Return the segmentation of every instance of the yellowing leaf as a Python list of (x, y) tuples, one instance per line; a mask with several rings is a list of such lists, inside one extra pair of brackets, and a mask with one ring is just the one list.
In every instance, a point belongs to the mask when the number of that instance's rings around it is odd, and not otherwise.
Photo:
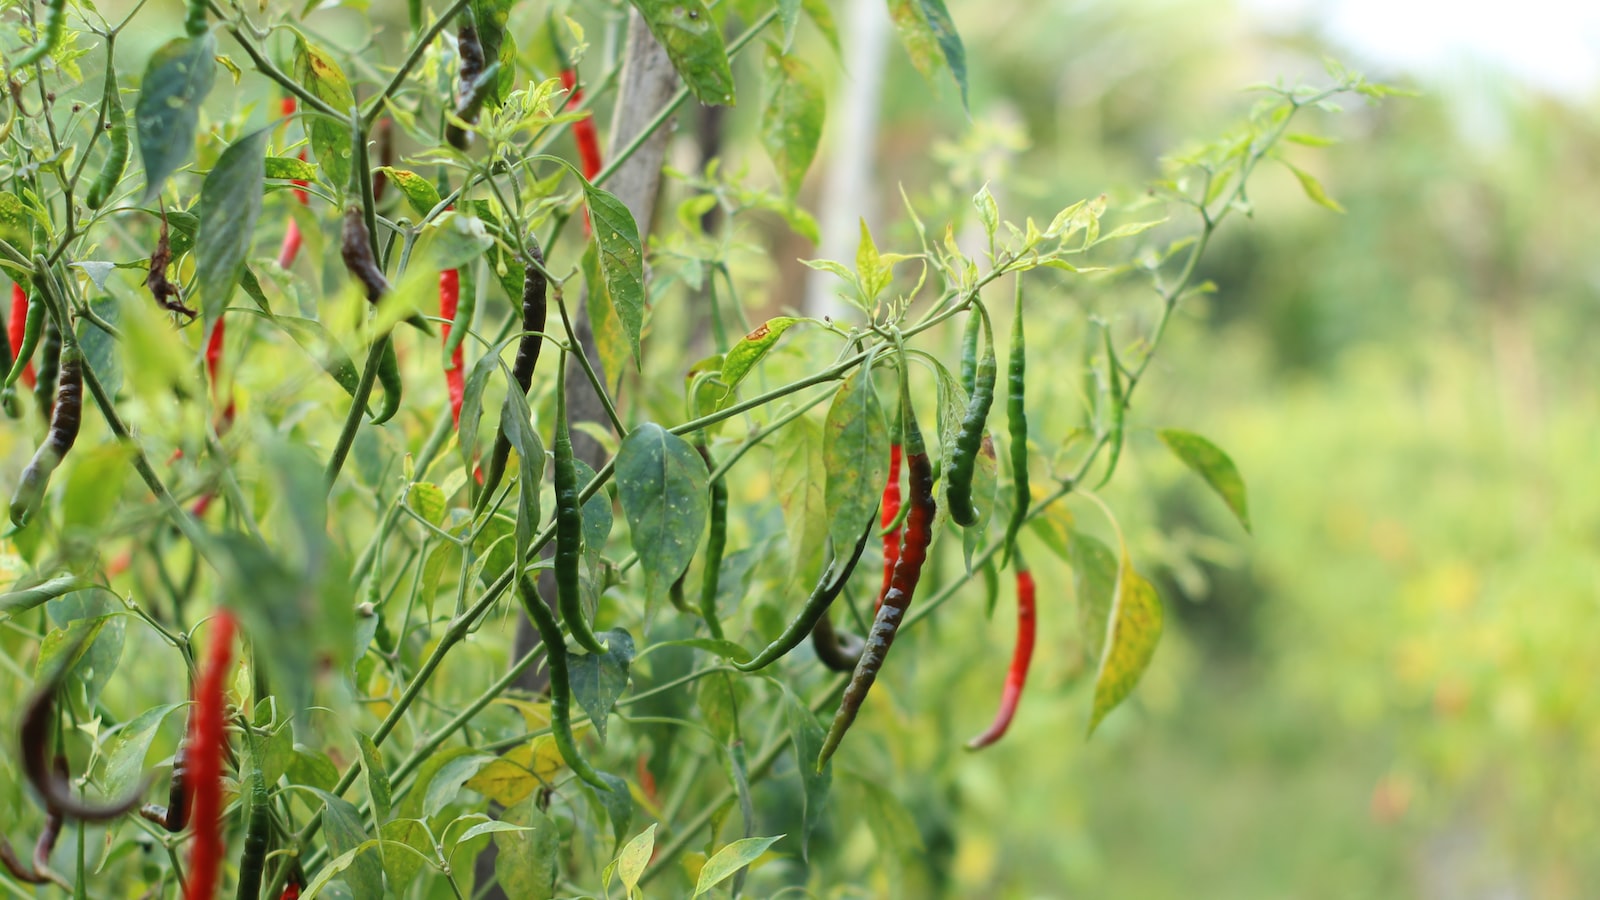
[(1095, 680), (1093, 704), (1088, 730), (1091, 735), (1099, 723), (1133, 691), (1148, 666), (1161, 635), (1163, 624), (1163, 608), (1155, 588), (1136, 571), (1124, 552), (1120, 566), (1102, 654)]

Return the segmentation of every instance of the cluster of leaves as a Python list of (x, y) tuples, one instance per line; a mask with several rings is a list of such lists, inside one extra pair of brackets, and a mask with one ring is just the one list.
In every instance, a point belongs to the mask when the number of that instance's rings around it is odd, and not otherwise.
[[(747, 211), (778, 208), (804, 229), (795, 198), (820, 136), (823, 91), (815, 67), (793, 50), (802, 11), (836, 42), (825, 3), (634, 3), (684, 82), (650, 128), (687, 101), (734, 102), (732, 58), (773, 24), (761, 135), (779, 176), (773, 193), (707, 171), (689, 203), (721, 205), (727, 232), (693, 263), (735, 294), (731, 308), (709, 313), (714, 355), (690, 366), (650, 338), (667, 299), (650, 284), (645, 260), (659, 246), (680, 258), (697, 246), (681, 235), (656, 238), (603, 184), (644, 142), (639, 134), (590, 181), (552, 149), (577, 117), (542, 66), (560, 51), (517, 43), (533, 10), (502, 0), (458, 0), (439, 10), (409, 6), (408, 49), (385, 78), (356, 48), (336, 48), (292, 17), (218, 5), (219, 21), (169, 40), (133, 81), (138, 161), (95, 211), (80, 202), (90, 165), (109, 159), (116, 39), (133, 22), (173, 28), (140, 7), (113, 28), (90, 5), (74, 6), (64, 42), (28, 70), (6, 73), (13, 86), (0, 161), (0, 264), (80, 352), (95, 411), (88, 419), (116, 439), (72, 456), (40, 516), (7, 535), (6, 652), (47, 672), (53, 648), (92, 639), (71, 676), (68, 703), (79, 729), (60, 736), (94, 789), (114, 796), (137, 785), (152, 753), (171, 744), (177, 689), (150, 706), (150, 672), (189, 669), (189, 638), (219, 602), (238, 612), (251, 646), (234, 686), (235, 722), (269, 788), (272, 890), (464, 897), (482, 877), (472, 864), (494, 843), (492, 876), (510, 897), (638, 887), (670, 872), (699, 894), (739, 885), (763, 855), (803, 860), (829, 809), (833, 766), (813, 770), (825, 711), (844, 687), (799, 653), (773, 673), (744, 675), (726, 663), (750, 659), (745, 643), (769, 639), (824, 564), (873, 522), (890, 446), (879, 372), (914, 379), (913, 403), (934, 402), (939, 444), (948, 447), (969, 400), (959, 378), (922, 347), (1005, 279), (1154, 274), (1162, 305), (1153, 331), (1125, 341), (1109, 325), (1084, 363), (1085, 418), (1072, 432), (1024, 435), (1049, 488), (1030, 497), (1035, 539), (1076, 567), (1097, 670), (1090, 730), (1131, 693), (1160, 639), (1162, 604), (1120, 540), (1115, 551), (1084, 531), (1061, 532), (1040, 515), (1054, 503), (1111, 479), (1124, 444), (1130, 400), (1217, 224), (1243, 204), (1251, 169), (1275, 150), (1297, 110), (1365, 83), (1345, 75), (1328, 91), (1279, 90), (1245, 133), (1186, 158), (1164, 190), (1199, 212), (1200, 228), (1122, 264), (1094, 265), (1111, 243), (1153, 239), (1164, 220), (1101, 228), (1105, 198), (1071, 204), (1045, 224), (1005, 222), (987, 189), (973, 199), (987, 246), (964, 251), (952, 225), (932, 237), (907, 202), (918, 244), (884, 252), (863, 224), (854, 265), (818, 259), (808, 265), (837, 276), (859, 316), (849, 323), (783, 315), (751, 328), (726, 257)], [(544, 658), (539, 648), (473, 661), (508, 614), (512, 583), (545, 567), (554, 507), (542, 493), (553, 378), (525, 398), (507, 375), (502, 353), (520, 335), (516, 305), (530, 264), (550, 275), (564, 328), (545, 339), (579, 358), (612, 421), (575, 424), (605, 451), (602, 465), (581, 465), (583, 613), (605, 625), (606, 653), (572, 654), (571, 685), (582, 740), (612, 770), (638, 760), (638, 775), (586, 785), (557, 746), (559, 705), (526, 680)], [(461, 327), (474, 354), (457, 430), (440, 391), (431, 351), (407, 354), (405, 412), (382, 427), (363, 421), (388, 348), (432, 329), (425, 314), (441, 272), (455, 268), (483, 300)], [(80, 829), (75, 883), (117, 878), (161, 894), (180, 882), (176, 837), (131, 820), (110, 826), (97, 859)], [(974, 481), (979, 523), (935, 545), (961, 543), (962, 570), (917, 605), (904, 628), (926, 620), (976, 574), (991, 574), (1002, 543), (984, 532), (1010, 511), (996, 461), (986, 456)], [(966, 53), (941, 0), (889, 4), (912, 59), (926, 74), (948, 69), (966, 102)], [(733, 552), (707, 573), (718, 627), (663, 604), (695, 564), (717, 479), (731, 486)], [(452, 98), (460, 52), (445, 26), (467, 16), (498, 70), (479, 122), (462, 119)], [(365, 303), (324, 236), (354, 206), (394, 287)], [(211, 103), (218, 65), (244, 78), (234, 52), (249, 58), (248, 88), (292, 95), (302, 112), (287, 124)], [(1243, 484), (1225, 453), (1196, 435), (1165, 431), (1163, 438), (1248, 523)], [(760, 837), (752, 792), (794, 754), (801, 807), (783, 833)], [(233, 323), (225, 372), (245, 397), (238, 419), (209, 407), (200, 350), (224, 320)], [(498, 427), (518, 452), (502, 490), (476, 496), (475, 461)], [(196, 322), (175, 321), (138, 289), (168, 257)], [(310, 239), (309, 263), (287, 269), (255, 254), (290, 216)], [(857, 778), (881, 833), (905, 832), (909, 816), (883, 787)], [(387, 118), (405, 147), (395, 165), (369, 159), (369, 139)], [(644, 389), (644, 370), (687, 372), (685, 397), (657, 398)], [(595, 337), (592, 360), (567, 314), (578, 284)], [(109, 91), (81, 98), (82, 60), (102, 60)], [(577, 247), (559, 242), (572, 215), (588, 215), (594, 236)], [(583, 49), (582, 12), (549, 28)], [(776, 864), (761, 874), (775, 884), (805, 880), (803, 868)], [(187, 501), (216, 493), (219, 512), (191, 513)], [(479, 144), (464, 152), (441, 139), (452, 127)], [(604, 8), (587, 24), (616, 30), (623, 18)], [(620, 379), (640, 395), (619, 413)], [(721, 462), (710, 471), (692, 439)], [(745, 461), (770, 449), (769, 469)], [(398, 189), (380, 198), (373, 175)]]

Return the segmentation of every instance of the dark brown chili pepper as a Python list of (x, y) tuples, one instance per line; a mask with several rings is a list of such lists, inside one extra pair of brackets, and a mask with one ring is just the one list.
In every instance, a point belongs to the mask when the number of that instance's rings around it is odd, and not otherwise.
[(907, 370), (902, 362), (901, 383), (901, 406), (904, 425), (904, 448), (909, 480), (910, 509), (903, 530), (903, 541), (890, 585), (867, 636), (864, 648), (826, 737), (816, 764), (819, 773), (831, 757), (856, 717), (884, 662), (914, 594), (932, 537), (932, 528), (937, 510), (931, 465), (910, 401)]
[(159, 305), (167, 310), (184, 315), (191, 319), (198, 315), (196, 311), (183, 304), (179, 288), (167, 278), (166, 271), (172, 259), (172, 255), (167, 218), (163, 209), (161, 227), (156, 248), (150, 259), (146, 285)]
[(187, 736), (193, 727), (193, 714), (192, 709), (185, 730), (185, 739), (181, 741), (173, 759), (170, 781), (168, 804), (164, 807), (157, 804), (146, 804), (139, 809), (140, 816), (163, 827), (168, 831), (174, 833), (182, 831), (188, 822), (189, 807), (186, 786), (189, 748)]
[(18, 527), (24, 526), (38, 508), (53, 473), (75, 442), (80, 429), (83, 397), (81, 360), (75, 347), (64, 353), (55, 403), (46, 437), (27, 467), (23, 471), (12, 497), (9, 510), (11, 521)]
[(840, 672), (852, 672), (860, 660), (864, 647), (864, 642), (856, 636), (838, 632), (833, 627), (830, 614), (826, 610), (813, 627), (811, 634), (813, 647), (818, 658), (827, 669)]
[[(526, 265), (522, 297), (522, 333), (512, 368), (512, 375), (517, 387), (525, 396), (531, 388), (533, 374), (539, 358), (547, 315), (547, 280), (543, 270), (544, 259), (541, 248), (530, 234), (528, 254), (530, 258)], [(481, 497), (488, 498), (493, 494), (503, 476), (510, 449), (510, 444), (503, 423), (498, 431), (488, 464), (485, 468)]]
[(370, 236), (360, 205), (350, 204), (345, 211), (341, 236), (341, 257), (347, 269), (362, 287), (366, 299), (375, 305), (391, 287), (375, 259)]
[(33, 388), (37, 407), (47, 425), (53, 415), (54, 397), (59, 382), (62, 352), (62, 343), (61, 336), (52, 319), (46, 317), (39, 347), (40, 358), (37, 369), (37, 380)]

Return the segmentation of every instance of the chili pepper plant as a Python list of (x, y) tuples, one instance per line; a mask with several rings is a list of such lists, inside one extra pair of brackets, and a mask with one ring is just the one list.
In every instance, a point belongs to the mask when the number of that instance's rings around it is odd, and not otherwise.
[[(846, 315), (812, 316), (774, 300), (780, 276), (763, 238), (819, 239), (803, 183), (819, 148), (838, 29), (825, 2), (534, 3), (497, 0), (371, 4), (356, 31), (338, 4), (106, 4), (53, 0), (0, 11), (5, 90), (0, 138), (0, 276), (10, 283), (1, 484), (10, 497), (0, 609), (8, 687), (0, 824), (10, 894), (167, 897), (687, 896), (826, 885), (842, 813), (837, 771), (911, 775), (884, 762), (886, 730), (913, 728), (942, 701), (906, 689), (931, 622), (981, 629), (983, 585), (1014, 569), (1023, 607), (1016, 655), (966, 661), (969, 678), (1004, 689), (1000, 716), (975, 748), (1029, 720), (1024, 687), (1038, 620), (1085, 617), (1092, 668), (1079, 720), (1030, 725), (1081, 741), (1133, 693), (1162, 636), (1163, 605), (1098, 494), (1148, 427), (1135, 405), (1177, 313), (1204, 285), (1198, 267), (1218, 229), (1251, 210), (1247, 185), (1263, 162), (1290, 166), (1314, 201), (1333, 204), (1296, 160), (1332, 97), (1386, 90), (1336, 66), (1326, 87), (1268, 86), (1236, 129), (1170, 157), (1155, 184), (1003, 210), (988, 186), (955, 205), (912, 183), (891, 223), (860, 227), (853, 258), (803, 260), (842, 297)], [(953, 107), (966, 105), (968, 52), (942, 0), (893, 5), (906, 43)], [(714, 105), (748, 113), (768, 157), (669, 165), (673, 123)], [(1244, 482), (1227, 455), (1204, 437), (1167, 429), (1161, 438), (1249, 528)], [(1085, 354), (1024, 323), (1058, 321), (1064, 298), (1152, 284), (1140, 306), (1078, 322)], [(1034, 578), (1029, 560), (1055, 555), (1082, 572), (1080, 586)], [(1042, 409), (1026, 392), (1081, 384), (1077, 410)]]

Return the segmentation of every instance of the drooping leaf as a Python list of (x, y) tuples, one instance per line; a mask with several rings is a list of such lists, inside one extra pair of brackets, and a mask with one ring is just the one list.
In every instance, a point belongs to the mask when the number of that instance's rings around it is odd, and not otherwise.
[(772, 160), (789, 197), (795, 197), (816, 154), (825, 117), (825, 95), (821, 79), (812, 67), (799, 56), (785, 54), (774, 45), (769, 45), (766, 61), (766, 96), (762, 111), (761, 132), (762, 145)]
[(945, 62), (938, 38), (928, 20), (920, 0), (888, 0), (889, 11), (902, 45), (915, 68), (931, 82)]
[(621, 325), (636, 365), (642, 366), (640, 343), (643, 325), (645, 298), (642, 248), (637, 225), (627, 207), (614, 196), (592, 185), (585, 178), (584, 185), (586, 200), (598, 249), (598, 263), (611, 307)]
[[(300, 37), (296, 41), (294, 79), (336, 111), (348, 111), (355, 105), (354, 97), (348, 81), (338, 63), (329, 54)], [(353, 158), (349, 121), (317, 114), (307, 115), (306, 124), (312, 152), (330, 185), (342, 189), (349, 181)]]
[(1186, 466), (1204, 479), (1230, 509), (1247, 533), (1251, 531), (1246, 488), (1242, 477), (1233, 461), (1224, 451), (1208, 440), (1196, 434), (1175, 429), (1165, 429), (1158, 432), (1160, 438)]
[(708, 473), (701, 457), (688, 442), (653, 423), (645, 423), (632, 430), (622, 443), (617, 456), (616, 473), (619, 495), (629, 525), (632, 544), (645, 571), (648, 593), (655, 596), (686, 570), (706, 526), (708, 511)]
[(974, 463), (971, 491), (973, 505), (978, 512), (977, 522), (962, 530), (963, 556), (967, 571), (971, 571), (973, 557), (984, 544), (988, 526), (994, 516), (996, 496), (998, 464), (991, 436), (985, 433)]
[(919, 0), (925, 22), (933, 34), (948, 67), (959, 89), (963, 108), (968, 108), (968, 80), (964, 46), (943, 0)]
[(1091, 665), (1098, 665), (1117, 583), (1118, 561), (1112, 550), (1096, 538), (1080, 532), (1073, 532), (1070, 538), (1066, 558), (1072, 567), (1074, 595), (1077, 603), (1080, 633), (1083, 637), (1086, 660)]
[(828, 411), (824, 426), (823, 457), (826, 476), (826, 504), (829, 535), (838, 553), (853, 545), (875, 514), (888, 476), (889, 436), (888, 426), (869, 369), (860, 367), (840, 386)]
[[(805, 592), (821, 567), (823, 546), (829, 531), (825, 490), (827, 480), (821, 431), (812, 420), (803, 417), (784, 427), (775, 441), (774, 488), (783, 511), (789, 546), (789, 585), (793, 589)], [(836, 552), (847, 553), (861, 532), (857, 531), (848, 544), (836, 545)]]
[(602, 744), (605, 742), (607, 722), (611, 711), (628, 682), (630, 665), (635, 653), (635, 645), (631, 635), (626, 629), (618, 628), (597, 635), (606, 645), (606, 654), (575, 654), (570, 661), (570, 682), (573, 696), (589, 715)]
[(148, 182), (141, 203), (148, 204), (158, 195), (167, 178), (191, 159), (200, 107), (212, 88), (215, 71), (213, 60), (216, 39), (208, 33), (197, 38), (179, 37), (167, 42), (150, 57), (145, 70), (135, 111), (139, 148)]
[(554, 896), (557, 873), (557, 859), (561, 842), (556, 822), (539, 809), (532, 797), (505, 810), (502, 821), (525, 826), (526, 830), (494, 833), (493, 839), (499, 851), (495, 861), (495, 875), (499, 885), (507, 896), (535, 900), (545, 900)]
[(357, 854), (343, 876), (356, 895), (376, 897), (383, 895), (384, 875), (381, 861), (375, 853), (361, 851), (361, 846), (370, 840), (357, 808), (347, 800), (319, 789), (311, 789), (325, 801), (323, 824), (330, 852), (338, 856), (351, 851)]
[(380, 824), (388, 820), (392, 807), (392, 794), (389, 777), (383, 762), (381, 753), (370, 736), (363, 732), (357, 731), (357, 737), (362, 757), (362, 766), (375, 816)]
[(160, 727), (170, 713), (181, 704), (167, 704), (146, 710), (124, 725), (110, 741), (106, 751), (106, 790), (109, 796), (122, 796), (137, 785), (144, 772), (145, 759)]
[(808, 762), (819, 757), (825, 738), (825, 731), (814, 715), (787, 684), (782, 683), (787, 724), (796, 760), (803, 761), (796, 767), (802, 783), (804, 804), (801, 850), (802, 860), (807, 857), (810, 837), (822, 820), (833, 775), (831, 758), (820, 771)]
[(241, 277), (261, 210), (264, 185), (263, 159), (271, 127), (261, 129), (234, 142), (222, 154), (203, 182), (199, 204), (199, 227), (196, 246), (196, 274), (205, 326), (208, 333), (221, 315)]
[(1152, 658), (1163, 629), (1163, 608), (1155, 588), (1134, 569), (1125, 553), (1121, 560), (1102, 653), (1095, 679), (1093, 705), (1087, 733), (1091, 734), (1108, 713), (1121, 703), (1135, 688)]
[(430, 180), (412, 171), (385, 166), (380, 168), (392, 184), (396, 186), (406, 198), (409, 206), (419, 216), (425, 216), (439, 203), (441, 199), (435, 186)]
[[(87, 317), (78, 319), (76, 331), (86, 364), (92, 369), (107, 393), (114, 396), (121, 391), (123, 381), (122, 358), (118, 340), (109, 332)], [(121, 322), (121, 305), (111, 297), (100, 296), (90, 300), (90, 307), (103, 321), (115, 327)]]
[(735, 102), (734, 83), (727, 53), (718, 23), (708, 12), (701, 0), (631, 0), (665, 50), (675, 69), (697, 99), (703, 104), (732, 106)]
[(774, 347), (786, 330), (803, 320), (794, 317), (780, 316), (768, 320), (741, 338), (724, 356), (718, 381), (725, 387), (725, 391), (715, 405), (718, 410), (731, 404), (737, 386), (749, 373)]
[(775, 836), (744, 839), (731, 842), (720, 849), (707, 860), (698, 877), (694, 897), (700, 897), (724, 880), (753, 862), (785, 835), (780, 834)]

